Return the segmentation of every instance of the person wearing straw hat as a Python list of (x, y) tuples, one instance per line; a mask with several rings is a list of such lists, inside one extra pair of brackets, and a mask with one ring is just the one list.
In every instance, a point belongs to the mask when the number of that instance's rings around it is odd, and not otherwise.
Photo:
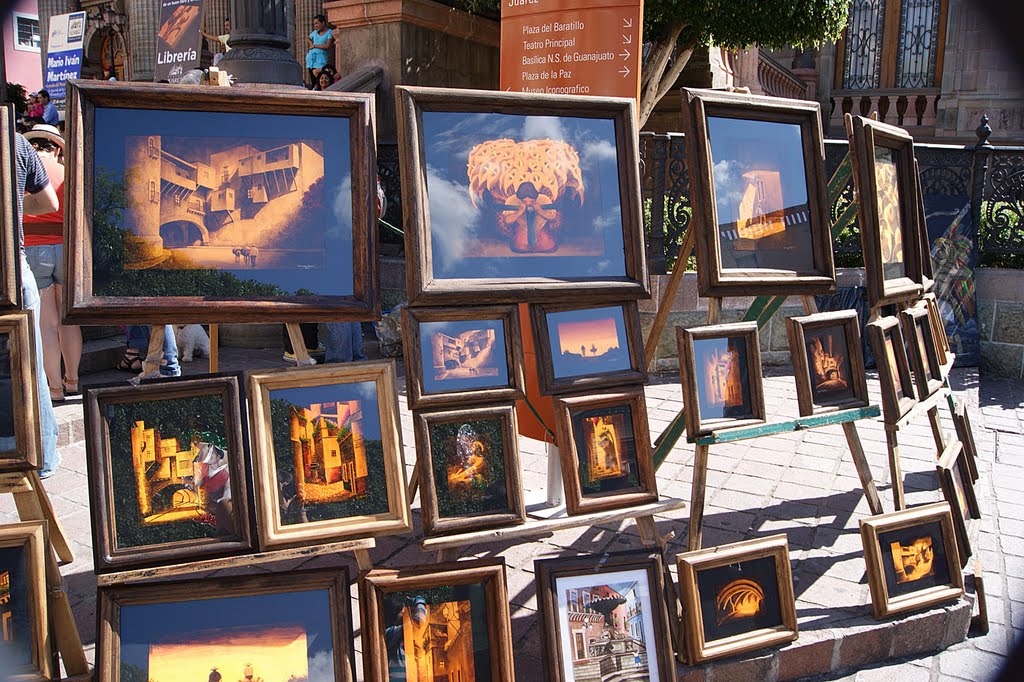
[[(63, 230), (64, 214), (63, 197), (64, 171), (63, 158), (65, 143), (58, 129), (52, 125), (38, 124), (24, 134), (37, 152), (56, 192), (59, 206), (56, 211), (40, 215), (27, 215), (23, 218), (25, 237), (25, 253), (39, 290), (40, 302), (39, 322), (43, 352), (43, 362), (51, 400), (55, 402), (63, 402), (67, 395), (79, 395), (79, 367), (82, 351), (82, 336), (79, 326), (61, 324), (62, 299), (64, 282), (63, 255)], [(62, 358), (64, 370), (63, 375), (61, 371)]]

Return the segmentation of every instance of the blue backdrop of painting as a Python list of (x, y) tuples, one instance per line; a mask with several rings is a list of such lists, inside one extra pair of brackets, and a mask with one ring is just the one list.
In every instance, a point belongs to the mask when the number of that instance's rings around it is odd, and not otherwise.
[(978, 261), (977, 242), (977, 228), (971, 216), (969, 198), (965, 196), (926, 195), (924, 200), (930, 247), (933, 263), (936, 295), (952, 352), (956, 354), (955, 366), (977, 366), (980, 362), (980, 341), (974, 273)]

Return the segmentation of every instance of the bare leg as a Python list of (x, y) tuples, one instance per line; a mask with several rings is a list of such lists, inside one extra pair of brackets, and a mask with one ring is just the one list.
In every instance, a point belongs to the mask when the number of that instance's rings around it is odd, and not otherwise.
[(58, 327), (60, 320), (55, 303), (55, 284), (39, 291), (40, 303), (39, 323), (43, 354), (43, 360), (46, 377), (52, 395), (63, 393), (61, 371), (61, 358)]
[[(59, 325), (59, 332), (61, 353), (64, 363), (64, 379), (68, 387), (76, 391), (79, 380), (79, 367), (82, 353), (83, 341), (80, 327), (76, 325)], [(61, 316), (63, 287), (55, 283), (51, 288), (55, 290), (54, 294), (57, 316)]]

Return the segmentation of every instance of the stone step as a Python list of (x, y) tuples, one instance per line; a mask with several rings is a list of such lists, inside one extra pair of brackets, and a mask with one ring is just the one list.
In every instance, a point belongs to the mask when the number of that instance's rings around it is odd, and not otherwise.
[(123, 356), (126, 346), (124, 333), (119, 333), (118, 336), (105, 337), (88, 340), (83, 343), (83, 349), (79, 372), (81, 377), (108, 370), (116, 366)]

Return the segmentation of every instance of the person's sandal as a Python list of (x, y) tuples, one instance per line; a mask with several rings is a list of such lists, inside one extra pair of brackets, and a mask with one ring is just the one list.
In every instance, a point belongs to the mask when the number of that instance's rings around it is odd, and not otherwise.
[(138, 349), (128, 348), (121, 359), (116, 368), (121, 371), (137, 373), (142, 371), (143, 359)]
[(65, 396), (76, 396), (80, 395), (80, 390), (78, 381), (71, 382), (64, 378), (62, 384), (63, 382), (63, 391)]
[(60, 387), (56, 388), (50, 387), (49, 390), (51, 401), (53, 403), (62, 403), (66, 401), (64, 390)]

